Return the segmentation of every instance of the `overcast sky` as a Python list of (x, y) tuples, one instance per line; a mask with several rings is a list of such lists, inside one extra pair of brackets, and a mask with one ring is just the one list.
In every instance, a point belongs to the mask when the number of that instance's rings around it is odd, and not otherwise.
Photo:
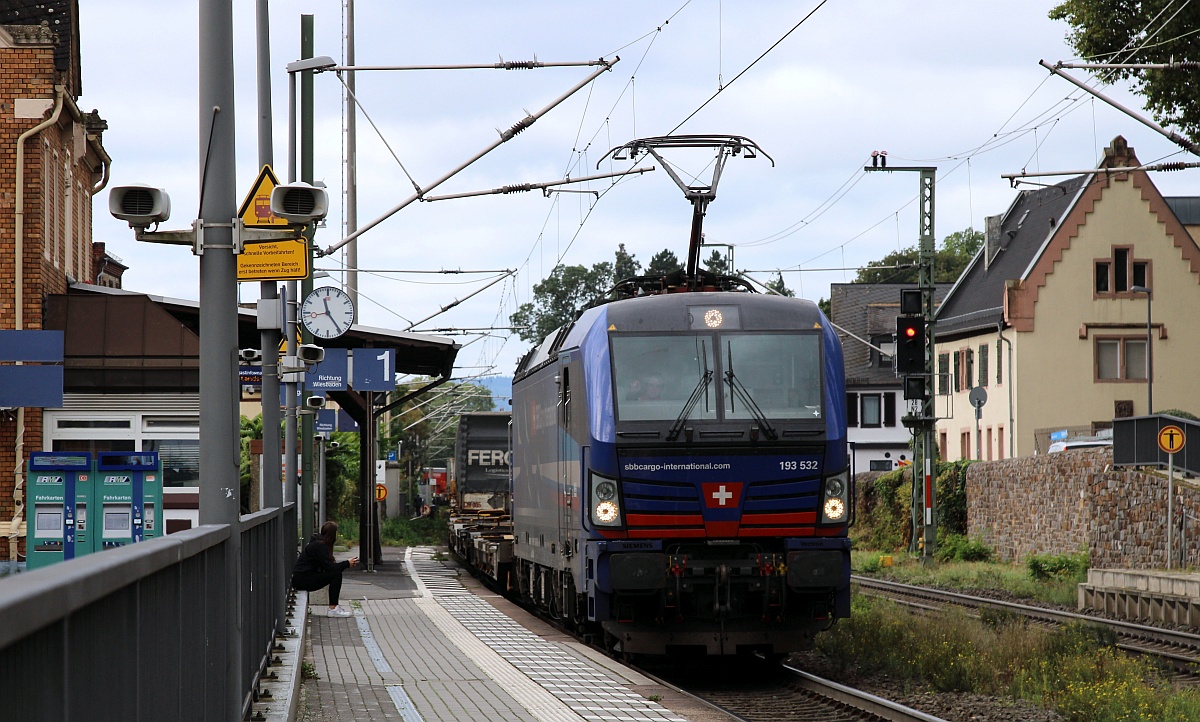
[[(810, 300), (829, 296), (829, 284), (853, 280), (854, 268), (917, 242), (916, 173), (863, 173), (872, 150), (888, 150), (890, 164), (937, 166), (935, 231), (938, 240), (1004, 212), (1017, 193), (1001, 173), (1091, 169), (1114, 136), (1125, 135), (1142, 161), (1191, 160), (1161, 136), (1038, 66), (1038, 59), (1071, 61), (1066, 25), (1046, 18), (1053, 3), (1025, 0), (998, 3), (880, 0), (602, 2), (360, 2), (356, 3), (356, 65), (476, 64), (510, 60), (561, 62), (621, 57), (617, 64), (520, 135), (435, 190), (446, 194), (624, 170), (631, 164), (600, 162), (607, 150), (635, 138), (676, 133), (746, 135), (773, 158), (730, 160), (704, 224), (708, 242), (734, 245), (737, 269), (805, 268), (784, 275), (787, 285)], [(609, 261), (620, 242), (644, 264), (664, 247), (685, 259), (691, 208), (662, 169), (610, 186), (609, 180), (572, 187), (601, 193), (523, 194), (413, 204), (362, 235), (359, 246), (361, 323), (400, 330), (482, 287), (493, 275), (429, 276), (386, 271), (518, 269), (518, 274), (418, 328), (501, 326), (555, 265)], [(172, 228), (186, 228), (198, 213), (197, 2), (150, 0), (81, 2), (82, 109), (96, 108), (110, 125), (103, 142), (113, 161), (111, 186), (139, 182), (166, 188), (172, 196)], [(428, 185), (493, 142), (498, 132), (552, 102), (588, 75), (590, 68), (359, 72), (356, 92), (370, 120), (358, 114), (358, 220), (363, 227), (412, 194), (413, 184)], [(336, 0), (275, 1), (271, 9), (275, 171), (287, 180), (287, 63), (299, 58), (300, 14), (315, 15), (315, 54), (344, 58), (343, 2)], [(198, 260), (182, 247), (137, 243), (126, 226), (107, 215), (108, 190), (95, 199), (95, 237), (126, 262), (125, 289), (179, 298), (198, 298)], [(316, 125), (315, 178), (327, 184), (333, 209), (316, 242), (323, 249), (343, 238), (342, 87), (332, 72), (314, 78)], [(258, 173), (254, 1), (235, 2), (238, 203)], [(490, 367), (507, 376), (528, 344), (502, 332), (467, 345), (458, 357), (463, 377)], [(666, 151), (681, 173), (708, 181), (710, 155)], [(1196, 194), (1195, 171), (1153, 176), (1165, 195)], [(1121, 82), (1103, 91), (1139, 111), (1142, 103)], [(318, 268), (338, 268), (344, 261), (340, 253), (318, 261)], [(241, 286), (242, 301), (257, 299), (258, 282)], [(1167, 27), (1162, 38), (1185, 31)]]

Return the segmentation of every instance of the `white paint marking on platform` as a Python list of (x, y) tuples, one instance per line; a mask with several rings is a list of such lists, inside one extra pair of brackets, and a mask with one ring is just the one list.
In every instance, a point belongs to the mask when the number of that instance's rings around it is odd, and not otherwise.
[(393, 671), (373, 635), (366, 617), (361, 609), (355, 609), (354, 615), (365, 649), (378, 672), (382, 675), (391, 675)]
[(386, 685), (386, 689), (402, 718), (406, 722), (425, 722), (407, 695), (402, 686), (398, 685)]

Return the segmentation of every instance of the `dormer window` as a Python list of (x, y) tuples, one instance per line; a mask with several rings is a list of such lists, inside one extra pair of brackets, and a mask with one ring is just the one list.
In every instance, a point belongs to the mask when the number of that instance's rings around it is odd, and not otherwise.
[(888, 369), (892, 368), (893, 363), (892, 358), (895, 351), (895, 340), (893, 335), (889, 334), (876, 335), (871, 338), (871, 345), (877, 348), (871, 348), (871, 367)]

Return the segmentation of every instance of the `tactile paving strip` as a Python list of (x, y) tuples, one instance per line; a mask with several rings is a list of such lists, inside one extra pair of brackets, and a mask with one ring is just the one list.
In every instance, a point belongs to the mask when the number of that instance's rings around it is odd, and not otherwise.
[[(602, 721), (637, 722), (647, 720), (659, 722), (687, 722), (684, 718), (626, 688), (620, 680), (572, 655), (562, 648), (537, 636), (464, 588), (457, 580), (457, 572), (432, 559), (434, 549), (410, 548), (406, 561), (423, 594), (431, 598), (468, 632), (471, 638), (483, 644), (583, 719)], [(498, 678), (465, 647), (459, 647), (495, 679), (512, 692), (511, 681)], [(537, 717), (543, 718), (535, 709), (529, 708)], [(429, 612), (429, 605), (421, 605)]]

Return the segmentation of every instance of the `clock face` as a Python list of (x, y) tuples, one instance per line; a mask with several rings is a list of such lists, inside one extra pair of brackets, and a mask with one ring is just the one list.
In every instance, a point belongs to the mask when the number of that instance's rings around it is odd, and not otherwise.
[(355, 308), (349, 296), (339, 288), (331, 286), (315, 288), (304, 300), (300, 309), (301, 322), (313, 336), (324, 339), (335, 338), (345, 333), (355, 321)]

